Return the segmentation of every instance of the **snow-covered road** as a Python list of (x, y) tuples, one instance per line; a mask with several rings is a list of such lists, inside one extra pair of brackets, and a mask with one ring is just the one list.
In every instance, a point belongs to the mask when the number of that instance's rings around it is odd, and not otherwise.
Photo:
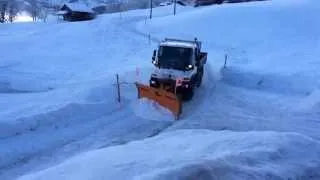
[[(49, 43), (60, 43), (60, 38), (69, 43), (68, 47), (53, 47), (62, 57), (56, 58), (46, 56), (42, 58), (47, 62), (35, 63), (38, 67), (32, 68), (32, 65), (21, 62), (10, 65), (7, 60), (3, 62), (1, 77), (3, 82), (1, 86), (2, 119), (0, 129), (0, 179), (10, 179), (36, 168), (45, 168), (66, 158), (80, 152), (112, 145), (123, 144), (129, 141), (141, 139), (152, 136), (172, 123), (170, 116), (168, 121), (159, 121), (149, 120), (147, 115), (139, 114), (139, 103), (133, 82), (139, 79), (135, 73), (137, 68), (141, 69), (143, 78), (147, 78), (149, 53), (143, 56), (141, 52), (150, 51), (149, 42), (141, 43), (144, 39), (118, 25), (109, 25), (119, 20), (117, 16), (98, 19), (94, 22), (82, 23), (75, 23), (70, 28), (68, 24), (48, 24), (58, 37), (51, 37)], [(12, 56), (7, 56), (17, 61), (24, 56), (32, 56), (36, 58), (46, 53), (26, 50), (22, 54), (13, 55), (17, 50), (13, 46), (7, 45)], [(117, 104), (114, 81), (116, 72), (120, 74), (120, 80), (125, 83), (122, 86), (122, 104)], [(36, 32), (25, 33), (25, 38), (29, 40), (46, 37), (48, 28), (44, 28), (44, 33), (39, 30), (44, 24), (34, 25)], [(79, 41), (76, 37), (70, 38), (68, 34), (79, 28), (86, 28), (79, 35)], [(81, 42), (86, 34), (89, 41), (81, 48), (75, 41)], [(42, 88), (53, 87), (47, 92), (37, 92)], [(41, 77), (44, 73), (53, 79), (53, 83), (46, 77)], [(141, 64), (141, 57), (145, 57), (145, 62)], [(53, 29), (62, 28), (59, 33)], [(73, 60), (68, 63), (63, 61), (69, 61), (70, 55)], [(48, 43), (40, 41), (40, 46)], [(41, 68), (51, 68), (49, 72)], [(33, 72), (32, 74), (24, 72), (24, 70)], [(28, 44), (32, 49), (37, 47)], [(87, 28), (91, 26), (95, 27), (93, 29)], [(17, 40), (21, 41), (21, 35)], [(10, 90), (15, 88), (17, 92)]]
[[(122, 144), (134, 140), (142, 139), (156, 135), (173, 124), (173, 118), (167, 113), (156, 112), (151, 115), (144, 112), (152, 110), (153, 104), (146, 105), (137, 100), (136, 90), (133, 83), (138, 80), (147, 82), (151, 70), (150, 53), (158, 40), (151, 39), (151, 43), (144, 32), (136, 29), (134, 24), (145, 19), (139, 14), (130, 12), (120, 19), (117, 14), (105, 16), (92, 22), (65, 24), (35, 24), (33, 29), (31, 24), (19, 25), (13, 25), (12, 29), (21, 35), (12, 34), (18, 42), (24, 42), (23, 39), (38, 43), (34, 45), (23, 43), (19, 45), (34, 49), (46, 46), (51, 49), (44, 49), (40, 51), (26, 49), (19, 54), (15, 54), (18, 49), (14, 48), (15, 44), (4, 36), (10, 43), (6, 44), (10, 55), (3, 59), (2, 73), (1, 96), (3, 105), (1, 113), (2, 117), (0, 129), (0, 179), (11, 179), (32, 170), (46, 168), (80, 152), (103, 147)], [(121, 87), (123, 101), (120, 105), (116, 102), (115, 79), (116, 72), (120, 74), (120, 81), (124, 83)], [(185, 114), (204, 98), (204, 94), (200, 93), (197, 101), (185, 107)], [(167, 15), (167, 9), (159, 11), (158, 16)], [(20, 61), (21, 56), (25, 58), (28, 62)], [(50, 45), (41, 38), (48, 38)], [(37, 58), (42, 58), (45, 62), (38, 62)], [(138, 78), (136, 73), (137, 69), (141, 72)], [(21, 32), (20, 28), (25, 28), (26, 32)], [(54, 51), (55, 56), (46, 51)], [(81, 32), (73, 33), (80, 28)], [(86, 39), (86, 44), (80, 43)], [(54, 31), (55, 37), (50, 36)], [(14, 60), (9, 61), (9, 57)]]

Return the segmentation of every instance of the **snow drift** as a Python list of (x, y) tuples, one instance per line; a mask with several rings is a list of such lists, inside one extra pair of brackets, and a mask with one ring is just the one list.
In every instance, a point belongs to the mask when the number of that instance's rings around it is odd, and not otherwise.
[(134, 112), (136, 116), (146, 119), (158, 121), (169, 121), (169, 122), (173, 120), (173, 114), (167, 109), (158, 104), (157, 103), (145, 98), (138, 100), (133, 102), (132, 105), (133, 112)]
[(255, 132), (249, 132), (237, 133), (228, 131), (216, 132), (205, 130), (181, 130), (175, 132), (165, 133), (156, 137), (130, 143), (126, 145), (112, 147), (81, 154), (57, 166), (32, 175), (28, 175), (18, 179), (22, 180), (43, 179), (48, 180), (61, 179), (84, 179), (154, 179), (204, 179), (208, 180), (213, 179), (316, 179), (320, 178), (320, 143), (302, 135), (293, 133)]

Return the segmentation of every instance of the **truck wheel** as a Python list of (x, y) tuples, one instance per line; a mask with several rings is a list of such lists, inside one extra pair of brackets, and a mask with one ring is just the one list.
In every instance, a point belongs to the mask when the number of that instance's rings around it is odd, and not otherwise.
[(192, 86), (192, 88), (185, 90), (182, 95), (182, 99), (185, 101), (188, 101), (192, 99), (194, 94), (194, 89)]
[(199, 72), (197, 73), (199, 73), (197, 79), (196, 86), (199, 88), (201, 86), (203, 77), (203, 68), (201, 68)]
[(201, 85), (202, 83), (202, 76), (201, 76), (198, 81), (197, 84), (198, 89)]
[(217, 0), (216, 3), (217, 4), (221, 4), (225, 1), (223, 0)]

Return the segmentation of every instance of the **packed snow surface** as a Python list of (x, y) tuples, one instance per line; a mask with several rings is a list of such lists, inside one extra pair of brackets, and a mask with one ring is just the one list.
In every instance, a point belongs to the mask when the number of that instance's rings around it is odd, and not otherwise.
[[(79, 180), (96, 179), (119, 179), (123, 180), (130, 179), (141, 179), (145, 180), (150, 179), (164, 180), (171, 179), (197, 179), (201, 180), (220, 179), (289, 179), (293, 178), (306, 179), (315, 179), (320, 177), (320, 173), (319, 169), (320, 163), (319, 155), (320, 151), (320, 143), (299, 134), (267, 132), (244, 132), (240, 133), (228, 131), (215, 132), (207, 130), (181, 130), (168, 133), (164, 133), (156, 137), (119, 146), (93, 151), (76, 156), (57, 166), (25, 177), (19, 178), (19, 180), (54, 180), (58, 179), (62, 180), (75, 179)], [(306, 157), (302, 154), (308, 154)]]
[(151, 120), (162, 121), (166, 121), (171, 122), (172, 120), (172, 113), (167, 109), (161, 106), (157, 103), (148, 99), (143, 98), (143, 99), (135, 101), (133, 101), (132, 106), (132, 108), (136, 116), (147, 119)]
[[(204, 177), (246, 177), (259, 179), (263, 178), (320, 179), (318, 172), (319, 168), (320, 90), (320, 26), (318, 18), (320, 14), (320, 3), (316, 0), (274, 0), (269, 1), (194, 8), (178, 6), (177, 16), (172, 16), (173, 6), (168, 6), (154, 9), (153, 20), (146, 19), (148, 10), (139, 10), (103, 15), (92, 21), (71, 23), (51, 21), (44, 23), (0, 24), (0, 143), (0, 180), (13, 179), (26, 174), (25, 178), (63, 178), (61, 172), (70, 179), (90, 177), (90, 172), (95, 171), (94, 178), (107, 179), (113, 175), (119, 179), (131, 177), (153, 179), (171, 177), (179, 179), (203, 172)], [(202, 50), (209, 53), (202, 86), (197, 91), (192, 101), (183, 103), (183, 112), (179, 121), (174, 121), (172, 115), (165, 109), (147, 100), (138, 100), (134, 81), (147, 83), (153, 68), (151, 61), (152, 51), (164, 37), (194, 40), (196, 36), (202, 43)], [(117, 103), (116, 73), (120, 78), (121, 101)], [(96, 161), (100, 162), (95, 169), (85, 165)], [(71, 160), (66, 160), (70, 157), (84, 152)], [(105, 159), (109, 159), (111, 163), (103, 163)], [(180, 129), (192, 129), (189, 131), (180, 131)], [(98, 169), (107, 167), (108, 171)], [(226, 56), (226, 68), (223, 68)], [(120, 157), (128, 157), (127, 161)], [(219, 157), (225, 161), (218, 161)], [(225, 154), (231, 153), (230, 157)], [(37, 171), (42, 171), (33, 175)]]

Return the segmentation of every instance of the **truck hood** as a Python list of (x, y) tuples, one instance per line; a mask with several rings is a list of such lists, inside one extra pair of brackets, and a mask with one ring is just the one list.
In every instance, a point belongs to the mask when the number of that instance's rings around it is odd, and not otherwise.
[(170, 69), (160, 68), (155, 68), (153, 72), (152, 76), (155, 77), (163, 79), (170, 79), (187, 78), (191, 78), (193, 74), (195, 74), (197, 71), (196, 66), (194, 69), (189, 71), (185, 71)]

